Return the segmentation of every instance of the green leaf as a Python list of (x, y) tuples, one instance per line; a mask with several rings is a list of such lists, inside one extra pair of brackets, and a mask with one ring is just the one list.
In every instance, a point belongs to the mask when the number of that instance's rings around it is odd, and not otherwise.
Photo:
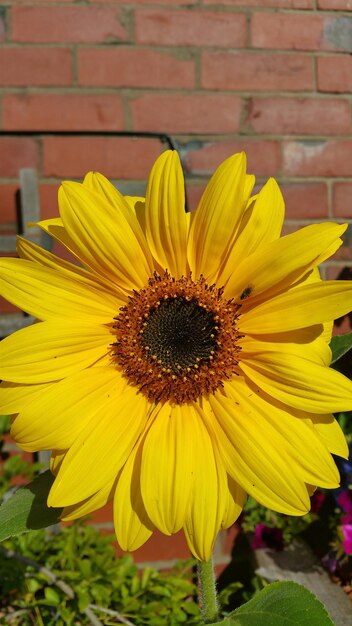
[(47, 470), (30, 483), (20, 488), (0, 506), (0, 542), (12, 536), (36, 529), (44, 528), (58, 522), (62, 511), (62, 508), (49, 508), (46, 503), (48, 494), (54, 478), (50, 471)]
[(0, 433), (1, 435), (9, 431), (10, 430), (11, 416), (9, 415), (0, 415)]
[(338, 360), (352, 348), (352, 332), (342, 335), (333, 336), (330, 342), (330, 347), (332, 351), (332, 365)]
[(55, 606), (59, 604), (60, 602), (60, 596), (56, 590), (51, 587), (46, 587), (44, 592), (45, 598), (50, 605)]
[(208, 626), (257, 626), (261, 624), (268, 626), (334, 626), (324, 606), (308, 589), (294, 582), (276, 582), (269, 585), (255, 595), (251, 600), (234, 611), (231, 615), (221, 622), (217, 622)]

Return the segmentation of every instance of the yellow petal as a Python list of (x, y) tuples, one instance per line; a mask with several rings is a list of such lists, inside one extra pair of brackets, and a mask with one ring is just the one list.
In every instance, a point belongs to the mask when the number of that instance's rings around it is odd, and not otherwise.
[(239, 233), (229, 254), (223, 269), (219, 276), (219, 280), (220, 284), (225, 284), (229, 279), (234, 270), (239, 266), (244, 259), (257, 251), (258, 247), (264, 243), (272, 242), (280, 237), (284, 216), (284, 201), (280, 190), (275, 180), (270, 178), (261, 190), (244, 215), (239, 231)]
[(50, 384), (40, 384), (26, 385), (4, 381), (0, 385), (0, 415), (9, 415), (20, 412), (23, 407), (27, 405), (37, 393), (50, 387)]
[(246, 357), (239, 364), (240, 368), (248, 377), (253, 382), (271, 396), (288, 405), (308, 412), (324, 414), (331, 412), (350, 410), (352, 406), (352, 382), (338, 372), (316, 362), (308, 356), (304, 358), (293, 351), (287, 353), (283, 351), (267, 352), (263, 351), (255, 354), (252, 358)]
[(46, 386), (44, 390), (32, 395), (31, 401), (24, 404), (14, 421), (11, 428), (11, 434), (20, 447), (29, 451), (47, 450), (52, 449), (64, 450), (69, 448), (83, 429), (99, 412), (101, 407), (110, 396), (114, 394), (119, 381), (119, 375), (112, 367), (106, 368), (93, 368), (79, 372), (62, 381)]
[(64, 521), (74, 520), (87, 515), (101, 508), (114, 498), (116, 479), (105, 485), (105, 486), (92, 496), (77, 504), (64, 508), (61, 518)]
[[(227, 470), (234, 480), (239, 483), (244, 490), (262, 504), (268, 508), (292, 515), (302, 515), (309, 510), (310, 502), (302, 477), (292, 470), (292, 459), (284, 445), (285, 439), (271, 428), (266, 429), (266, 424), (259, 412), (253, 413), (251, 420), (248, 414), (248, 408), (221, 394), (216, 394), (208, 399), (214, 416), (208, 422), (208, 427), (213, 431), (213, 435), (218, 442), (223, 460)], [(211, 409), (206, 409), (205, 414), (209, 414)], [(298, 464), (293, 462), (295, 471)], [(253, 394), (251, 389), (248, 394)]]
[(211, 557), (216, 537), (226, 516), (228, 501), (228, 491), (227, 476), (223, 462), (206, 429), (203, 424), (200, 409), (196, 409), (199, 411), (198, 429), (194, 428), (194, 436), (196, 444), (194, 451), (195, 468), (192, 493), (190, 503), (189, 513), (186, 519), (184, 530), (188, 546), (195, 557), (206, 562)]
[(147, 244), (141, 245), (142, 234), (137, 219), (128, 207), (124, 211), (119, 205), (112, 216), (111, 206), (97, 193), (78, 183), (70, 183), (66, 182), (59, 188), (59, 201), (60, 213), (66, 230), (73, 241), (80, 250), (80, 257), (85, 265), (98, 274), (104, 274), (112, 280), (116, 280), (117, 285), (126, 289), (141, 288), (146, 284), (153, 270), (150, 254), (147, 248)]
[(95, 493), (116, 477), (126, 461), (146, 422), (149, 403), (146, 397), (136, 392), (136, 388), (132, 387), (116, 373), (117, 388), (115, 393), (110, 393), (100, 400), (98, 408), (100, 412), (87, 425), (83, 427), (80, 434), (67, 452), (51, 490), (48, 500), (48, 506), (67, 506), (78, 503)]
[(301, 336), (299, 331), (296, 331), (298, 341), (295, 341), (295, 335), (292, 333), (291, 341), (283, 342), (269, 341), (267, 336), (263, 336), (263, 340), (255, 339), (249, 336), (245, 336), (238, 341), (241, 348), (241, 360), (245, 361), (247, 358), (251, 359), (255, 359), (256, 354), (260, 354), (263, 352), (273, 352), (277, 353), (281, 351), (286, 354), (292, 354), (298, 357), (311, 360), (321, 365), (329, 366), (331, 361), (331, 349), (321, 334), (316, 338), (309, 342), (299, 342)]
[(65, 449), (64, 451), (60, 450), (52, 450), (50, 460), (50, 470), (54, 476), (56, 476), (60, 467), (61, 464), (67, 451)]
[(331, 453), (342, 457), (343, 458), (348, 459), (349, 451), (345, 436), (340, 426), (335, 418), (331, 415), (309, 415), (312, 421), (315, 429), (321, 439)]
[(228, 501), (224, 512), (222, 521), (221, 528), (229, 528), (237, 520), (243, 509), (245, 503), (246, 497), (246, 493), (241, 486), (228, 475)]
[(244, 258), (241, 263), (234, 265), (224, 292), (227, 298), (239, 298), (245, 289), (250, 288), (251, 292), (246, 305), (263, 292), (270, 290), (266, 297), (271, 297), (284, 288), (288, 288), (293, 283), (301, 278), (311, 269), (333, 254), (340, 246), (342, 242), (340, 237), (346, 229), (347, 225), (340, 225), (332, 223), (323, 223), (310, 225), (284, 237), (260, 246), (257, 251)]
[(55, 321), (42, 322), (22, 329), (11, 335), (0, 342), (0, 378), (9, 381), (28, 384), (50, 382), (69, 376), (90, 366), (106, 355), (112, 342), (112, 335), (106, 326), (83, 322), (55, 320)]
[(89, 172), (84, 179), (83, 183), (87, 188), (100, 195), (101, 201), (107, 202), (110, 208), (114, 220), (117, 209), (121, 212), (130, 225), (139, 244), (150, 261), (150, 256), (147, 250), (145, 235), (145, 228), (143, 228), (144, 219), (140, 219), (140, 211), (145, 212), (145, 199), (141, 197), (137, 197), (123, 196), (119, 191), (108, 179), (98, 172)]
[(153, 256), (163, 269), (167, 269), (172, 276), (179, 278), (186, 273), (186, 251), (189, 221), (189, 216), (185, 211), (185, 197), (183, 173), (179, 157), (176, 151), (167, 150), (156, 161), (151, 172), (146, 193), (145, 213), (146, 223), (146, 234), (148, 243)]
[(260, 304), (241, 314), (238, 324), (240, 332), (252, 334), (273, 333), (284, 332), (330, 321), (349, 313), (352, 308), (352, 286), (351, 281), (335, 280), (337, 281), (323, 281), (298, 287)]
[(13, 304), (30, 314), (42, 320), (65, 318), (87, 319), (99, 323), (110, 323), (118, 310), (119, 302), (115, 297), (102, 291), (88, 287), (78, 279), (74, 280), (53, 269), (39, 265), (27, 260), (12, 258), (1, 258), (0, 263), (0, 293)]
[(248, 387), (244, 380), (240, 378), (224, 385), (224, 391), (226, 395), (241, 406), (243, 412), (247, 412), (251, 424), (248, 424), (249, 435), (258, 441), (265, 448), (265, 438), (273, 441), (277, 440), (277, 454), (287, 452), (289, 459), (288, 471), (294, 472), (301, 477), (305, 483), (312, 483), (322, 487), (333, 488), (339, 484), (339, 475), (332, 457), (327, 448), (321, 441), (310, 420), (303, 412), (291, 409), (271, 398), (254, 387)]
[(59, 270), (61, 274), (78, 281), (83, 284), (91, 288), (103, 291), (107, 291), (110, 296), (111, 292), (118, 303), (120, 299), (120, 306), (125, 305), (126, 297), (124, 292), (120, 293), (112, 281), (105, 280), (102, 276), (97, 276), (90, 273), (86, 270), (55, 255), (48, 251), (41, 248), (32, 242), (18, 235), (17, 240), (17, 250), (20, 257), (53, 269)]
[(146, 512), (143, 502), (140, 489), (141, 455), (142, 445), (137, 444), (131, 453), (119, 477), (115, 493), (114, 502), (114, 522), (115, 530), (118, 542), (123, 550), (136, 550), (147, 541), (152, 534), (154, 527)]
[(141, 490), (144, 504), (149, 517), (157, 528), (165, 534), (174, 534), (182, 528), (188, 508), (191, 492), (193, 488), (193, 476), (195, 471), (194, 452), (199, 417), (190, 405), (176, 405), (172, 407), (166, 402), (160, 408), (146, 436), (143, 446), (141, 474)]
[(192, 221), (189, 238), (188, 253), (188, 259), (193, 278), (197, 279), (201, 273), (208, 280), (212, 279), (217, 273), (227, 251), (228, 246), (233, 239), (243, 214), (244, 206), (243, 199), (245, 178), (246, 158), (243, 152), (232, 156), (225, 160), (217, 169), (208, 183)]

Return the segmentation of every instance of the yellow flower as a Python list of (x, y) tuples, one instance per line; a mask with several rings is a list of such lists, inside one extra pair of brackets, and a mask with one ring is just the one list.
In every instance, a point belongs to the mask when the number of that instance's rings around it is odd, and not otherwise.
[(352, 408), (352, 383), (329, 367), (332, 320), (352, 309), (352, 283), (320, 280), (317, 265), (335, 252), (346, 227), (334, 223), (314, 224), (280, 238), (285, 206), (276, 182), (271, 178), (257, 195), (251, 196), (255, 178), (245, 174), (245, 154), (231, 156), (214, 173), (194, 214), (184, 213), (184, 178), (177, 153), (168, 150), (159, 157), (151, 172), (145, 198), (123, 197), (101, 174), (89, 173), (83, 183), (65, 182), (59, 192), (60, 218), (41, 222), (39, 226), (64, 245), (78, 261), (79, 266), (59, 258), (20, 237), (18, 243), (19, 258), (0, 259), (0, 291), (9, 300), (42, 321), (15, 334), (1, 342), (0, 412), (14, 414), (12, 436), (25, 451), (53, 449), (51, 468), (56, 477), (47, 501), (50, 506), (64, 507), (63, 519), (72, 519), (87, 514), (114, 498), (114, 521), (118, 540), (123, 549), (134, 550), (144, 543), (156, 528), (169, 535), (183, 528), (191, 551), (200, 559), (209, 559), (218, 530), (230, 526), (240, 514), (247, 493), (271, 509), (299, 516), (309, 511), (313, 486), (336, 488), (340, 480), (331, 453), (346, 457), (347, 447), (342, 433), (331, 413)]

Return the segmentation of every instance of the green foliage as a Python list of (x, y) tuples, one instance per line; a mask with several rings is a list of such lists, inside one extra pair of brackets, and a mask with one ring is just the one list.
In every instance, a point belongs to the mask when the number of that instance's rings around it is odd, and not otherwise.
[(209, 626), (258, 626), (263, 623), (267, 626), (334, 626), (324, 606), (315, 596), (304, 587), (293, 582), (278, 582), (269, 585), (264, 589), (256, 594), (249, 602), (235, 610), (230, 616), (223, 621)]
[(0, 507), (0, 541), (12, 536), (34, 529), (44, 528), (53, 524), (59, 521), (62, 508), (49, 508), (46, 503), (49, 490), (53, 482), (54, 478), (50, 471), (48, 470), (38, 476), (29, 484), (16, 490)]
[[(129, 554), (117, 559), (113, 543), (115, 538), (101, 535), (95, 528), (77, 522), (56, 534), (40, 530), (5, 541), (2, 545), (5, 550), (13, 551), (47, 567), (52, 573), (71, 587), (75, 594), (73, 600), (56, 584), (50, 581), (44, 572), (13, 558), (8, 559), (0, 549), (0, 596), (2, 600), (2, 610), (0, 600), (0, 616), (9, 616), (11, 609), (16, 617), (9, 623), (13, 626), (30, 626), (43, 623), (47, 626), (78, 626), (91, 624), (90, 619), (83, 612), (89, 604), (105, 607), (118, 612), (137, 626), (176, 626), (184, 624), (195, 626), (200, 624), (199, 608), (194, 600), (197, 590), (192, 578), (192, 560), (178, 564), (170, 573), (161, 573), (151, 568), (139, 571)], [(95, 608), (94, 612), (104, 625), (118, 623), (116, 619)]]
[(352, 348), (352, 332), (350, 332), (345, 334), (332, 337), (330, 344), (330, 347), (332, 351), (332, 365), (336, 362), (345, 354)]

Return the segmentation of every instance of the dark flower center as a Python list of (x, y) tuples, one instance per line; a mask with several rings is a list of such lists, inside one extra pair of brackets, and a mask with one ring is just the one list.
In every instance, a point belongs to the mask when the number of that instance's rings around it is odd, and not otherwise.
[(168, 401), (175, 404), (190, 402), (213, 393), (222, 386), (224, 381), (238, 373), (238, 357), (240, 350), (238, 343), (240, 335), (236, 327), (240, 304), (223, 298), (223, 291), (214, 285), (208, 285), (202, 276), (196, 281), (184, 276), (176, 280), (166, 272), (161, 276), (155, 273), (145, 288), (132, 294), (127, 305), (121, 308), (119, 314), (115, 317), (112, 329), (116, 339), (111, 348), (112, 361), (129, 381), (152, 402)]
[(200, 363), (209, 358), (217, 348), (216, 340), (217, 330), (212, 312), (206, 310), (195, 301), (188, 301), (182, 297), (164, 299), (159, 306), (150, 312), (140, 342), (143, 347), (149, 350), (151, 355), (156, 356), (156, 360), (164, 367), (177, 374), (182, 370)]

